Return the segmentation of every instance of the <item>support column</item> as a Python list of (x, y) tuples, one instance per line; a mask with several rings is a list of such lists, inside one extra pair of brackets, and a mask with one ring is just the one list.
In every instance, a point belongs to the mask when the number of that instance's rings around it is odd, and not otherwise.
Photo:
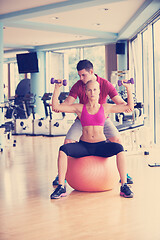
[(128, 70), (128, 45), (127, 41), (121, 41), (121, 43), (124, 43), (125, 47), (124, 45), (125, 50), (124, 48), (124, 54), (117, 54), (117, 70), (120, 71), (124, 71)]
[(106, 69), (105, 67), (106, 71), (106, 79), (110, 81), (111, 83), (111, 75), (112, 71), (117, 71), (117, 60), (116, 49), (116, 45), (115, 43), (113, 44), (109, 44), (105, 46), (105, 55)]
[[(122, 41), (119, 43), (124, 43), (124, 54), (117, 54), (117, 71), (125, 71), (129, 70), (128, 55), (128, 42), (126, 41)], [(118, 79), (120, 80), (124, 79), (128, 79), (129, 75), (127, 74), (123, 75)], [(123, 92), (125, 88), (124, 86), (120, 86), (119, 89), (120, 93), (122, 90)]]
[[(4, 90), (3, 75), (3, 24), (4, 23), (0, 22), (0, 103), (3, 103), (4, 101)], [(3, 122), (4, 124), (4, 113), (2, 112), (2, 108), (0, 108), (0, 126)], [(4, 137), (1, 133), (0, 135), (0, 148), (3, 148), (3, 137)]]
[(39, 71), (38, 73), (32, 73), (31, 76), (31, 93), (36, 94), (36, 101), (35, 105), (36, 105), (35, 109), (35, 113), (39, 115), (41, 117), (45, 117), (44, 107), (41, 98), (46, 91), (45, 77), (46, 75), (46, 53), (44, 52), (37, 52), (38, 59)]

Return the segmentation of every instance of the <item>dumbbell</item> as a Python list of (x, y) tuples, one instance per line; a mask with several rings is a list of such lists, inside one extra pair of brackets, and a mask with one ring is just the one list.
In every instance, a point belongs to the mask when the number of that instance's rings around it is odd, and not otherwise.
[[(129, 78), (131, 79), (124, 83), (129, 83), (134, 84), (134, 82), (133, 78)], [(122, 84), (122, 80), (118, 80), (118, 86), (121, 86)]]
[[(53, 78), (51, 78), (51, 84), (58, 83), (59, 83), (58, 80), (57, 80)], [(65, 78), (63, 81), (63, 85), (66, 86), (67, 84), (67, 80)]]

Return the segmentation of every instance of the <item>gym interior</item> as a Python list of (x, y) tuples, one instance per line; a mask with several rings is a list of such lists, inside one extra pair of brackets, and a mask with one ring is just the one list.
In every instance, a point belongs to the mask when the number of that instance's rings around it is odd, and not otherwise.
[[(0, 19), (0, 203), (0, 240), (38, 240), (45, 239), (58, 240), (64, 238), (68, 240), (77, 240), (81, 239), (92, 240), (115, 240), (119, 239), (128, 240), (160, 240), (159, 222), (160, 216), (160, 193), (159, 189), (160, 177), (160, 161), (159, 157), (160, 135), (160, 0), (64, 0), (40, 0), (34, 1), (0, 0)], [(119, 180), (111, 191), (95, 192), (89, 192), (77, 191), (67, 184), (68, 197), (55, 200), (51, 200), (49, 196), (53, 190), (52, 182), (57, 174), (57, 160), (59, 147), (64, 143), (65, 136), (76, 118), (74, 114), (52, 112), (51, 101), (56, 79), (65, 79), (59, 98), (61, 103), (66, 99), (73, 84), (80, 80), (75, 67), (80, 59), (89, 59), (93, 64), (95, 73), (111, 82), (118, 92), (122, 99), (126, 100), (126, 93), (121, 83), (121, 79), (126, 79), (132, 83), (134, 102), (134, 109), (132, 113), (111, 114), (110, 117), (120, 133), (125, 151), (127, 166), (127, 171), (133, 180), (132, 189), (135, 197), (131, 199), (124, 199), (119, 196), (120, 185)], [(108, 98), (107, 102), (112, 103), (111, 99)]]

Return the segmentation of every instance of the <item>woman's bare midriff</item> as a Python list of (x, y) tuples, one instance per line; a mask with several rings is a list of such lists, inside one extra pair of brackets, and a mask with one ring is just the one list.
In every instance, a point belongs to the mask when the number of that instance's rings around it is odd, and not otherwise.
[(106, 139), (106, 138), (103, 131), (103, 126), (86, 126), (84, 127), (83, 128), (82, 135), (80, 139), (81, 140), (87, 142), (95, 143), (96, 142), (105, 141)]

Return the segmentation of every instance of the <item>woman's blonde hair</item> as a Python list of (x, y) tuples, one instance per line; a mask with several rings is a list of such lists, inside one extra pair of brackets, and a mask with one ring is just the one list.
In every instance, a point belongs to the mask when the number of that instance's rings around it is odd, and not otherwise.
[(99, 84), (97, 81), (93, 80), (89, 80), (85, 85), (85, 89), (87, 89), (88, 84), (93, 83), (94, 83), (98, 84), (99, 87)]

